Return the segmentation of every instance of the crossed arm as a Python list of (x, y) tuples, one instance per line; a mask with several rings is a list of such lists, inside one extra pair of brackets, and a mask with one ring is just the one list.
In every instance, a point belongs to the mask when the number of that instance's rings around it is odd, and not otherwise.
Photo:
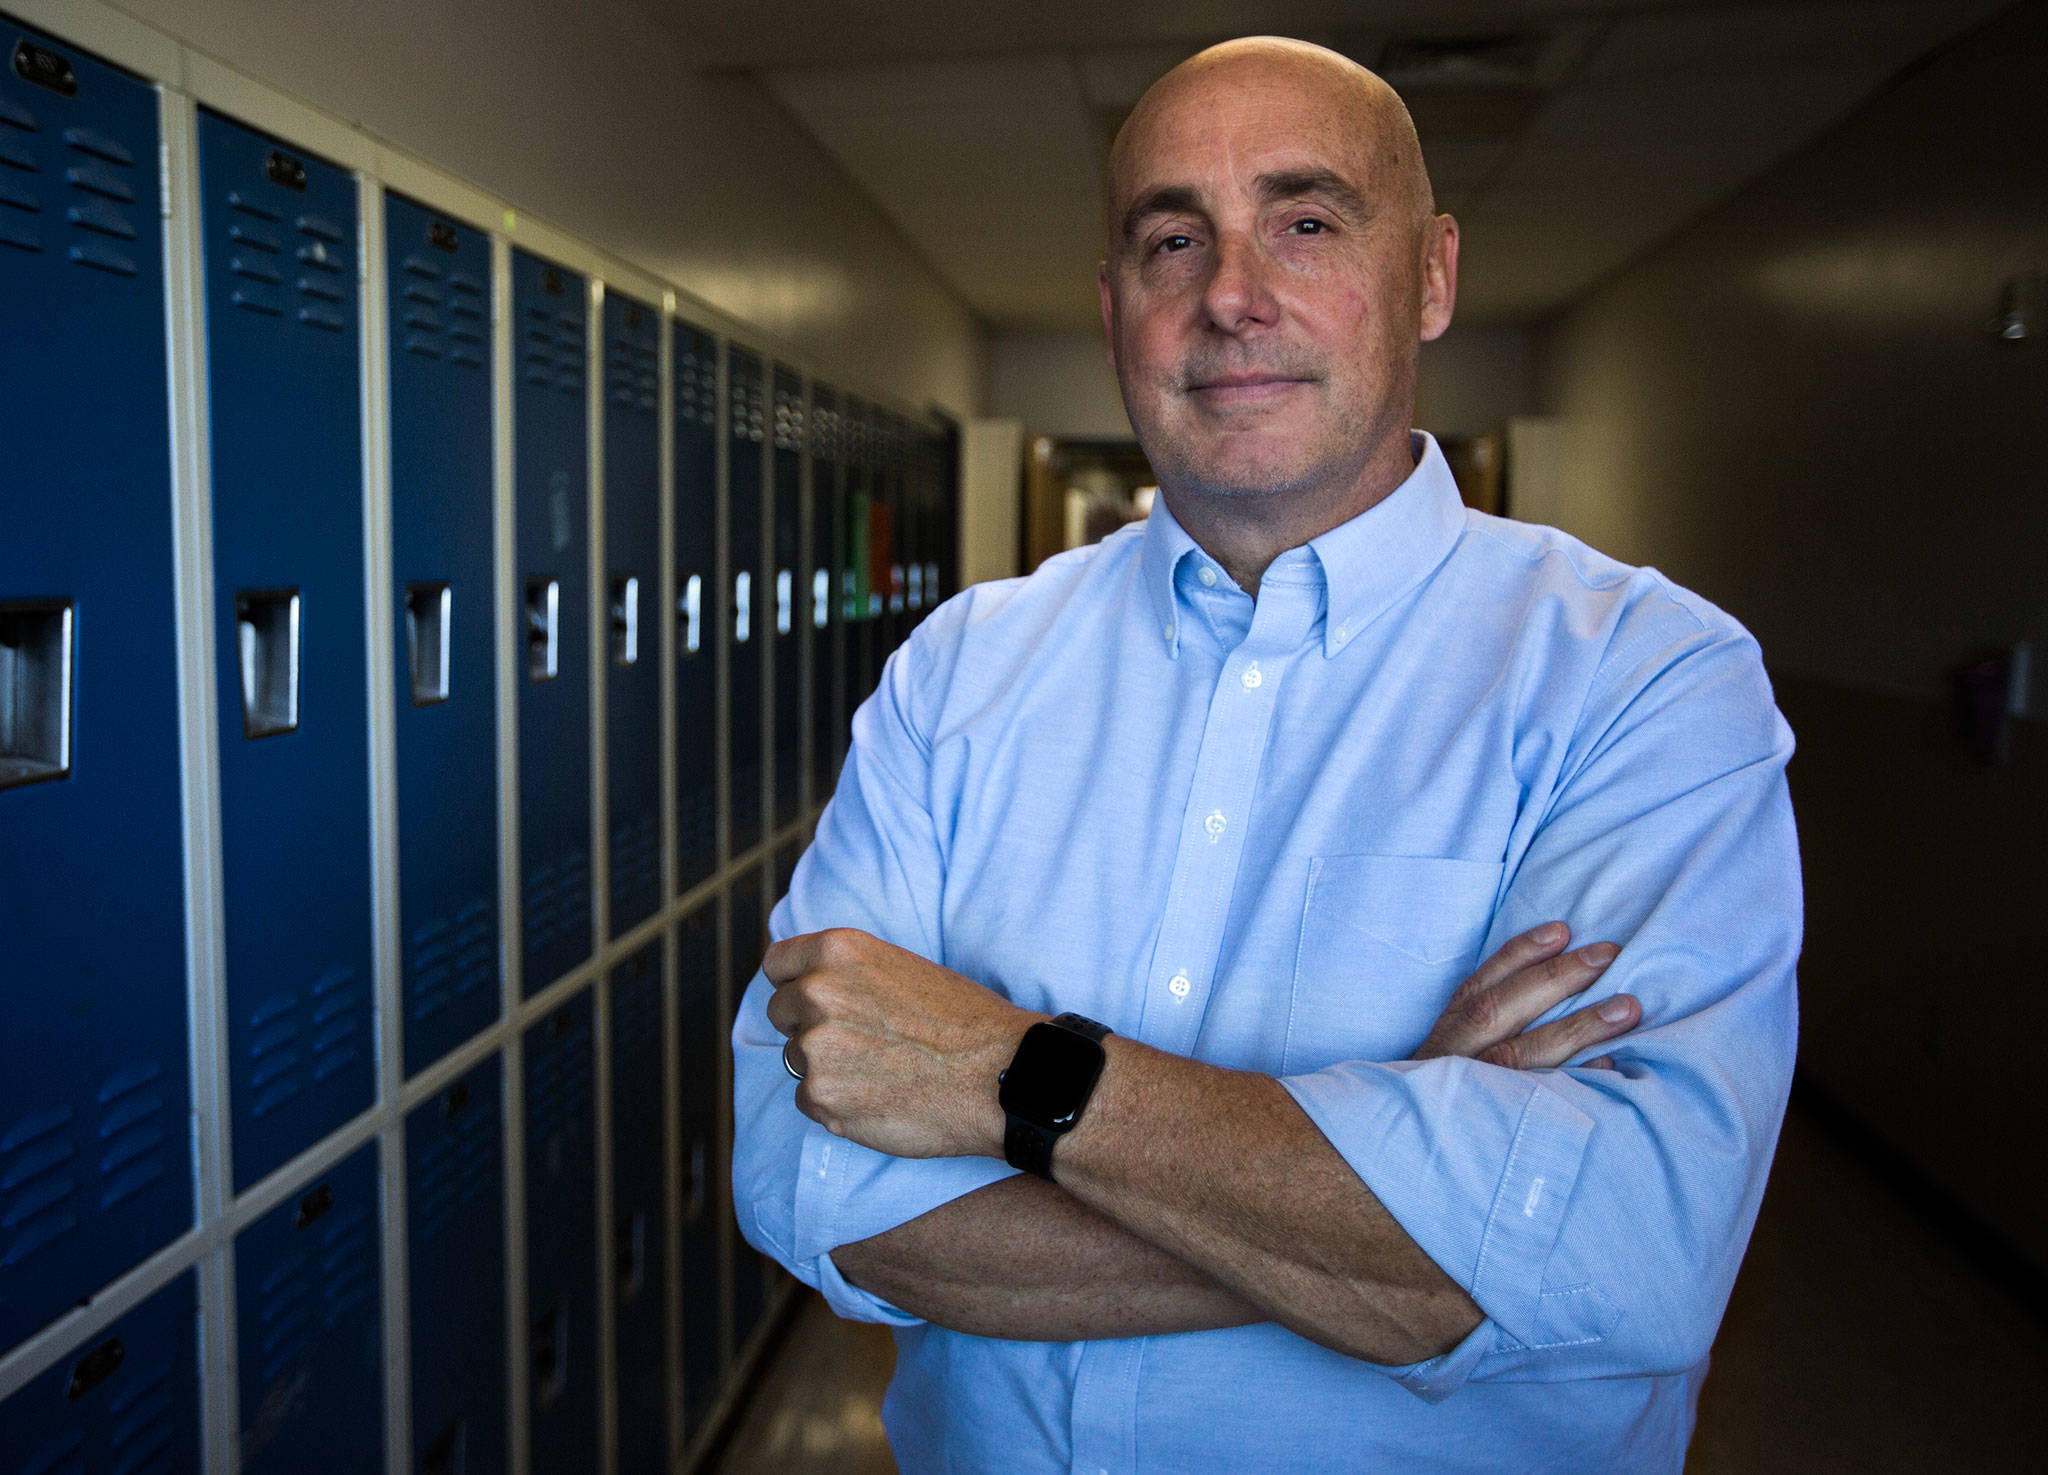
[[(1081, 1122), (1055, 1149), (1055, 1183), (1020, 1175), (982, 1187), (885, 1232), (832, 1251), (841, 1275), (913, 1315), (966, 1333), (1023, 1340), (1076, 1340), (1201, 1330), (1271, 1320), (1340, 1353), (1387, 1365), (1423, 1361), (1457, 1344), (1483, 1320), (1477, 1303), (1415, 1244), (1274, 1077), (1202, 1064), (1110, 1036), (1104, 1071)], [(994, 1081), (1036, 1015), (946, 969), (857, 930), (792, 936), (769, 950), (763, 969), (776, 990), (767, 1012), (802, 1080), (797, 1106), (836, 1134), (898, 1157), (1002, 1155), (1003, 1124)], [(1568, 930), (1554, 922), (1512, 939), (1460, 987), (1417, 1056), (1465, 1055), (1517, 1069), (1554, 1066), (1634, 1027), (1641, 1010), (1623, 994), (1531, 1030), (1532, 1021), (1593, 983), (1617, 953), (1609, 943), (1565, 951)]]

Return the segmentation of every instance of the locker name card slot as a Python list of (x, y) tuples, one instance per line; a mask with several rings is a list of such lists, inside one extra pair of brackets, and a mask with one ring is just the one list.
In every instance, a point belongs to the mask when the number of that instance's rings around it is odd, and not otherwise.
[(299, 727), (299, 701), (301, 601), (298, 589), (238, 592), (235, 602), (239, 648), (245, 736), (251, 740), (294, 732)]
[(68, 777), (71, 769), (71, 716), (73, 709), (73, 604), (68, 601), (37, 601), (0, 604), (0, 790)]
[(76, 75), (70, 63), (60, 54), (24, 39), (17, 43), (12, 56), (14, 72), (24, 81), (67, 97), (75, 97), (79, 91)]
[(405, 594), (405, 617), (412, 706), (419, 707), (445, 702), (450, 694), (452, 591), (446, 582), (409, 585)]

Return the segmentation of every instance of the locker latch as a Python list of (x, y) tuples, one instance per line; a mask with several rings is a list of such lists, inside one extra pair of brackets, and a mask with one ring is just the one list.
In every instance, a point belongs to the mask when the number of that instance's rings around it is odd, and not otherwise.
[(788, 635), (793, 628), (794, 572), (786, 568), (778, 571), (776, 577), (776, 629), (778, 635)]
[(405, 594), (406, 631), (412, 706), (425, 706), (447, 701), (449, 693), (452, 592), (446, 582), (409, 585)]
[(559, 674), (559, 618), (560, 592), (558, 580), (543, 577), (528, 577), (525, 588), (525, 606), (528, 677), (534, 681), (552, 680)]
[(678, 600), (678, 613), (683, 635), (682, 647), (685, 655), (695, 655), (701, 647), (702, 579), (700, 575), (690, 574), (685, 581), (683, 592)]
[(65, 778), (70, 773), (73, 700), (73, 604), (67, 600), (0, 604), (0, 789)]
[(639, 658), (639, 630), (640, 582), (637, 577), (629, 574), (616, 574), (612, 577), (610, 606), (612, 658), (613, 665), (626, 666), (636, 664)]
[(294, 732), (299, 724), (300, 632), (301, 620), (300, 592), (296, 589), (241, 592), (235, 598), (245, 736), (254, 739)]
[(734, 643), (746, 643), (750, 636), (751, 612), (751, 576), (749, 571), (742, 570), (735, 574), (734, 589)]

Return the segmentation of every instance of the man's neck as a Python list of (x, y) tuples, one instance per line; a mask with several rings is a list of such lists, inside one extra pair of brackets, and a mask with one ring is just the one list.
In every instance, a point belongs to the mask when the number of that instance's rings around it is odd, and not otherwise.
[(1349, 481), (1266, 495), (1221, 495), (1181, 489), (1162, 483), (1160, 492), (1177, 522), (1204, 551), (1217, 561), (1239, 587), (1256, 598), (1262, 576), (1275, 558), (1358, 516), (1388, 497), (1412, 474), (1417, 461), (1410, 448), (1411, 436), (1407, 432), (1387, 438), (1386, 453), (1378, 454)]

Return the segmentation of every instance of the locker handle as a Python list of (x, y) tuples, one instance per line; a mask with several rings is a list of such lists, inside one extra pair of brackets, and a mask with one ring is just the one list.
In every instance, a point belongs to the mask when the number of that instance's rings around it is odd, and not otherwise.
[(33, 601), (0, 605), (0, 790), (68, 777), (71, 770), (74, 642), (74, 607), (71, 601)]
[(618, 1304), (622, 1306), (629, 1304), (638, 1297), (645, 1287), (646, 1273), (646, 1215), (644, 1210), (635, 1210), (627, 1221), (617, 1228), (615, 1271)]
[(412, 705), (417, 707), (443, 703), (450, 696), (450, 667), (452, 616), (452, 590), (447, 583), (410, 584), (405, 591), (405, 619)]
[(830, 574), (828, 570), (821, 568), (814, 571), (812, 583), (811, 608), (812, 624), (816, 629), (824, 629), (828, 627), (830, 598)]
[(614, 665), (625, 666), (636, 664), (639, 658), (639, 629), (640, 583), (637, 577), (629, 574), (614, 574), (612, 579), (610, 610), (612, 641), (612, 660)]
[(794, 577), (791, 570), (784, 568), (776, 573), (776, 627), (778, 635), (790, 634), (793, 626)]
[(749, 640), (751, 620), (751, 573), (743, 570), (735, 574), (734, 589), (734, 642), (743, 645)]
[(700, 575), (690, 574), (685, 582), (684, 591), (678, 601), (678, 615), (683, 628), (683, 651), (686, 656), (695, 654), (701, 649), (702, 580)]
[(525, 626), (527, 649), (527, 674), (531, 681), (552, 680), (559, 674), (560, 604), (560, 581), (544, 577), (528, 577), (525, 588)]
[(566, 1389), (568, 1378), (568, 1331), (566, 1302), (558, 1299), (547, 1308), (534, 1325), (530, 1362), (535, 1389), (534, 1408), (537, 1413), (545, 1412), (557, 1402)]
[(245, 736), (251, 740), (295, 732), (299, 725), (299, 697), (301, 629), (301, 597), (298, 589), (237, 592), (235, 598)]
[(118, 1336), (109, 1339), (81, 1358), (75, 1365), (66, 1393), (67, 1401), (77, 1401), (117, 1370), (125, 1360), (125, 1348)]

